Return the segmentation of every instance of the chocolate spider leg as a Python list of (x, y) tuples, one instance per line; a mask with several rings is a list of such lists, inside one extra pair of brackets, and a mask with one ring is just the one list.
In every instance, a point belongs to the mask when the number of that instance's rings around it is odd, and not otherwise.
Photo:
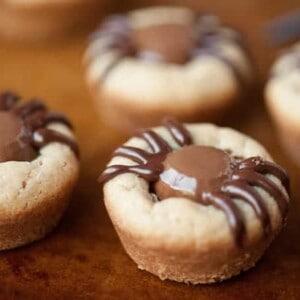
[(289, 193), (290, 189), (290, 185), (289, 178), (285, 170), (281, 167), (271, 162), (262, 160), (262, 158), (258, 157), (254, 157), (246, 159), (240, 162), (237, 168), (241, 170), (246, 169), (253, 169), (257, 172), (264, 175), (269, 174), (270, 174), (276, 177), (280, 180), (282, 184)]
[(96, 40), (102, 37), (103, 33), (120, 34), (124, 35), (128, 35), (128, 33), (130, 30), (130, 26), (127, 18), (121, 15), (116, 15), (105, 19), (103, 23), (100, 26), (100, 28), (90, 35), (89, 38), (90, 41)]
[(87, 53), (86, 58), (87, 62), (92, 62), (94, 58), (106, 53), (109, 51), (114, 50), (116, 56), (108, 62), (106, 66), (99, 77), (99, 80), (104, 81), (106, 80), (109, 74), (122, 60), (126, 56), (134, 55), (135, 51), (130, 39), (130, 34), (131, 30), (129, 24), (129, 22), (122, 19), (124, 21), (119, 21), (120, 17), (116, 17), (116, 20), (109, 20), (105, 21), (100, 30), (91, 35), (92, 44), (89, 49)]
[(45, 116), (44, 117), (44, 125), (46, 125), (50, 123), (62, 123), (68, 127), (72, 129), (73, 127), (69, 120), (68, 119), (64, 114), (55, 112), (46, 112)]
[(102, 73), (104, 74), (109, 71), (109, 69), (119, 62), (122, 57), (126, 54), (128, 49), (126, 49), (127, 41), (128, 37), (124, 35), (121, 31), (115, 30), (106, 30), (105, 29), (97, 31), (91, 39), (94, 40), (86, 53), (85, 60), (90, 63), (97, 57), (106, 53), (112, 50), (118, 51), (120, 55), (113, 60), (106, 66), (106, 70)]
[(13, 108), (20, 99), (20, 97), (16, 94), (9, 92), (5, 92), (0, 94), (0, 111), (7, 110), (9, 110)]
[(78, 157), (79, 155), (79, 149), (76, 143), (70, 138), (69, 138), (62, 134), (53, 130), (45, 128), (41, 128), (33, 132), (33, 142), (32, 142), (34, 147), (39, 149), (44, 146), (50, 143), (55, 142), (63, 143), (71, 148)]
[(227, 182), (222, 185), (221, 190), (232, 198), (236, 198), (240, 200), (244, 201), (250, 205), (253, 209), (257, 217), (261, 220), (262, 226), (264, 230), (265, 236), (270, 232), (271, 226), (269, 215), (267, 209), (263, 200), (259, 193), (252, 187), (247, 184), (247, 182), (240, 180), (236, 180), (232, 182)]
[(227, 218), (232, 231), (234, 235), (235, 239), (237, 245), (242, 245), (242, 238), (245, 232), (245, 227), (243, 219), (241, 214), (236, 204), (232, 200), (229, 196), (224, 193), (218, 192), (206, 192), (208, 193), (203, 193), (202, 198), (204, 205), (212, 205), (217, 208), (223, 211)]
[(165, 140), (161, 137), (155, 132), (154, 131), (146, 130), (147, 131), (143, 131), (137, 135), (139, 136), (145, 140), (150, 147), (153, 152), (156, 153), (167, 153), (171, 151), (172, 151), (172, 149)]
[(263, 189), (273, 197), (277, 204), (283, 219), (284, 219), (287, 213), (288, 203), (288, 199), (286, 194), (270, 179), (263, 175), (256, 172), (253, 172), (253, 170), (237, 170), (233, 172), (232, 176), (232, 180), (241, 180), (245, 181), (250, 185), (259, 187)]
[(178, 145), (178, 146), (183, 147), (183, 146), (192, 144), (192, 139), (190, 134), (188, 130), (180, 123), (174, 118), (165, 118), (163, 121), (164, 126), (165, 126), (171, 135), (172, 137)]
[(126, 31), (122, 28), (107, 27), (102, 29), (95, 33), (94, 34), (91, 38), (93, 40), (99, 40), (103, 41), (106, 45), (107, 47), (114, 48), (121, 45), (122, 43), (126, 43), (129, 38), (130, 31)]
[(106, 168), (103, 173), (99, 176), (98, 181), (103, 183), (108, 181), (119, 175), (126, 173), (131, 173), (136, 175), (144, 179), (149, 182), (153, 182), (157, 180), (161, 171), (161, 168), (159, 167), (152, 169), (148, 169), (150, 168), (146, 165), (139, 166), (139, 165), (135, 166), (113, 165)]
[(136, 148), (138, 147), (123, 146), (116, 149), (116, 150), (113, 154), (113, 156), (120, 156), (131, 159), (133, 161), (139, 164), (146, 164), (150, 156), (154, 154), (151, 154), (142, 149)]
[(44, 127), (49, 124), (52, 123), (61, 123), (69, 127), (69, 128), (73, 128), (69, 120), (62, 114), (54, 112), (48, 112), (44, 110), (39, 110), (34, 113), (31, 114), (26, 117), (26, 122), (31, 128), (33, 130)]
[(45, 110), (41, 110), (29, 115), (26, 118), (25, 116), (26, 124), (31, 128), (32, 132), (37, 129), (43, 127), (44, 127), (45, 123), (45, 114), (46, 114)]
[(128, 172), (129, 166), (119, 165), (114, 165), (106, 168), (98, 178), (98, 182), (99, 182), (103, 183), (108, 181), (117, 176)]
[(21, 105), (13, 108), (13, 111), (18, 115), (24, 118), (28, 117), (31, 114), (37, 111), (41, 110), (45, 110), (47, 109), (45, 105), (42, 101), (35, 99), (33, 99), (28, 102)]
[(108, 17), (104, 20), (103, 25), (106, 27), (116, 27), (120, 29), (121, 30), (128, 29), (126, 30), (130, 29), (130, 23), (128, 17), (125, 16), (121, 14), (115, 14), (113, 15)]

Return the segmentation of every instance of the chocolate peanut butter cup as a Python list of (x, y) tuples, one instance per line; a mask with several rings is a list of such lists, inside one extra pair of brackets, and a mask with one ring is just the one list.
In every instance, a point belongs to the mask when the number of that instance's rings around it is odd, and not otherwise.
[(285, 170), (274, 162), (262, 146), (250, 138), (228, 128), (220, 128), (207, 124), (182, 125), (173, 119), (167, 119), (162, 127), (142, 131), (114, 152), (112, 160), (98, 179), (104, 184), (104, 199), (109, 214), (126, 251), (141, 269), (147, 270), (163, 279), (195, 283), (207, 283), (219, 281), (229, 278), (253, 266), (285, 223), (289, 200), (289, 179)]

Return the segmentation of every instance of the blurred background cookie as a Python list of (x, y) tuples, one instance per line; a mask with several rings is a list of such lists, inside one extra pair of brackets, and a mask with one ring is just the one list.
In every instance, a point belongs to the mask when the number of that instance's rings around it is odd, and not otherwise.
[(106, 6), (107, 0), (5, 0), (0, 2), (0, 37), (15, 41), (36, 41), (52, 39), (56, 39), (66, 34), (71, 33), (79, 32), (83, 31), (86, 27), (90, 27), (101, 15)]
[(164, 126), (142, 131), (116, 150), (111, 161), (100, 177), (100, 182), (104, 182), (104, 201), (112, 222), (127, 253), (137, 264), (140, 269), (149, 271), (163, 279), (195, 284), (222, 281), (253, 267), (285, 223), (289, 199), (289, 180), (286, 172), (278, 165), (272, 162), (271, 157), (261, 145), (249, 137), (229, 128), (223, 128), (208, 124), (181, 125), (174, 120), (165, 120)]
[(298, 165), (300, 165), (300, 94), (300, 42), (283, 52), (275, 62), (272, 68), (269, 80), (265, 88), (266, 105), (278, 131), (278, 135), (284, 147)]
[(252, 81), (252, 67), (245, 44), (240, 33), (233, 29), (222, 25), (218, 17), (211, 15), (197, 15), (190, 9), (179, 7), (151, 7), (130, 12), (126, 15), (116, 15), (107, 18), (93, 35), (85, 55), (85, 60), (87, 67), (87, 82), (91, 88), (102, 118), (119, 129), (130, 131), (137, 127), (154, 125), (159, 123), (160, 119), (166, 114), (175, 116), (180, 120), (190, 121), (205, 120), (214, 120), (225, 115), (227, 110), (232, 107), (241, 94)]

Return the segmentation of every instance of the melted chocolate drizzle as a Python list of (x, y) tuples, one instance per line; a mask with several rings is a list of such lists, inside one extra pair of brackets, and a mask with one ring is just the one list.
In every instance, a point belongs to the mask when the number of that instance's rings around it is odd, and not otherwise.
[[(237, 205), (232, 199), (238, 199), (245, 202), (251, 206), (262, 225), (265, 236), (271, 231), (271, 222), (265, 202), (260, 194), (254, 187), (259, 187), (266, 191), (275, 201), (278, 207), (284, 222), (287, 213), (288, 203), (289, 179), (287, 174), (284, 169), (274, 163), (264, 160), (260, 157), (251, 157), (241, 161), (232, 163), (230, 168), (232, 169), (229, 178), (222, 183), (218, 190), (209, 190), (196, 195), (199, 202), (204, 205), (212, 205), (225, 213), (235, 238), (236, 244), (241, 246), (246, 231), (242, 214)], [(144, 179), (150, 183), (156, 182), (164, 168), (163, 163), (167, 154), (173, 150), (170, 147), (163, 138), (153, 131), (147, 130), (138, 135), (148, 144), (152, 152), (148, 152), (139, 148), (128, 146), (123, 146), (117, 149), (112, 156), (121, 156), (132, 160), (138, 164), (133, 166), (115, 165), (110, 166), (99, 176), (99, 181), (104, 183), (119, 175), (126, 173), (133, 173)], [(179, 147), (183, 147), (192, 144), (192, 139), (189, 133), (185, 127), (173, 119), (168, 119), (164, 121), (164, 125)], [(280, 181), (286, 192), (267, 176), (265, 175), (271, 175), (275, 177)]]
[[(103, 45), (99, 50), (93, 51), (91, 59), (112, 50), (117, 50), (120, 55), (108, 65), (101, 75), (101, 81), (105, 80), (108, 75), (122, 60), (125, 56), (134, 56), (139, 59), (160, 62), (168, 61), (162, 57), (157, 53), (153, 53), (153, 55), (145, 55), (133, 46), (132, 37), (133, 30), (131, 27), (129, 18), (123, 15), (115, 15), (106, 19), (95, 33), (91, 34), (91, 40), (92, 42), (100, 40), (106, 43), (104, 48)], [(245, 86), (248, 82), (238, 66), (225, 55), (223, 53), (219, 46), (222, 41), (226, 40), (234, 43), (241, 48), (250, 60), (250, 55), (241, 34), (235, 30), (230, 34), (224, 32), (224, 28), (219, 24), (210, 24), (204, 21), (208, 15), (203, 15), (196, 19), (193, 25), (196, 35), (196, 41), (195, 48), (190, 50), (189, 60), (199, 56), (205, 56), (209, 55), (218, 59), (228, 66), (232, 71), (239, 84)]]
[(229, 35), (224, 34), (224, 29), (220, 25), (208, 24), (205, 25), (205, 21), (206, 16), (204, 15), (199, 18), (196, 24), (198, 24), (198, 27), (202, 29), (198, 34), (198, 42), (196, 47), (192, 52), (192, 57), (210, 56), (216, 58), (228, 66), (231, 70), (236, 79), (240, 84), (240, 86), (247, 86), (247, 81), (244, 75), (236, 64), (225, 55), (219, 46), (222, 41), (229, 41), (233, 42), (240, 47), (250, 60), (250, 54), (248, 49), (243, 39), (241, 34), (235, 30)]
[(32, 143), (35, 147), (39, 149), (49, 144), (50, 143), (56, 142), (64, 144), (69, 146), (74, 153), (78, 156), (79, 156), (79, 151), (77, 143), (70, 139), (61, 133), (50, 129), (44, 128), (40, 128), (35, 131), (33, 135), (33, 139)]
[(120, 15), (115, 15), (109, 17), (105, 20), (97, 31), (91, 35), (90, 39), (93, 41), (101, 40), (106, 44), (101, 46), (101, 50), (96, 49), (95, 53), (92, 53), (92, 60), (94, 55), (96, 56), (104, 54), (112, 50), (118, 50), (120, 55), (115, 59), (111, 61), (106, 67), (101, 76), (101, 80), (105, 80), (108, 75), (119, 63), (124, 57), (133, 55), (134, 51), (130, 40), (131, 30), (128, 18), (124, 16)]
[(0, 111), (11, 111), (23, 120), (24, 127), (29, 133), (28, 143), (32, 145), (37, 150), (46, 145), (53, 142), (57, 142), (68, 145), (74, 153), (79, 157), (79, 150), (77, 144), (70, 138), (56, 131), (46, 128), (47, 125), (51, 123), (61, 123), (71, 128), (73, 128), (69, 120), (62, 114), (54, 112), (50, 112), (42, 101), (38, 99), (33, 99), (21, 105), (17, 105), (17, 104), (21, 97), (13, 93), (8, 92), (0, 94)]
[(167, 118), (163, 120), (163, 125), (166, 127), (173, 138), (179, 146), (183, 147), (183, 146), (192, 144), (192, 139), (189, 133), (186, 128), (179, 123), (175, 120), (171, 118)]

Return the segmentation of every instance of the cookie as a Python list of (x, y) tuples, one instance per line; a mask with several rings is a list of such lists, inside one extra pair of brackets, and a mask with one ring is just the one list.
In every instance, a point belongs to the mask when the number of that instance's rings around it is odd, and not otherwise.
[(2, 93), (0, 97), (0, 183), (1, 187), (0, 200), (0, 250), (9, 249), (27, 244), (42, 238), (55, 227), (61, 218), (69, 202), (69, 196), (77, 180), (79, 168), (78, 153), (78, 147), (73, 135), (70, 122), (64, 115), (49, 111), (43, 102), (37, 99), (22, 103), (17, 95), (10, 93)]
[(128, 255), (137, 263), (139, 269), (146, 270), (158, 276), (162, 280), (167, 279), (194, 284), (220, 282), (253, 267), (285, 223), (289, 200), (289, 180), (286, 171), (273, 162), (270, 156), (262, 146), (249, 137), (232, 129), (203, 123), (183, 125), (172, 119), (164, 121), (164, 126), (141, 131), (113, 153), (113, 158), (98, 179), (104, 184), (104, 201), (111, 220)]
[(15, 41), (45, 41), (49, 39), (57, 38), (71, 32), (81, 31), (85, 27), (94, 23), (99, 15), (99, 13), (105, 5), (105, 1), (85, 0), (26, 0), (6, 0), (0, 2), (0, 37)]
[(271, 117), (277, 129), (282, 144), (287, 152), (296, 163), (300, 166), (300, 105), (299, 101), (300, 93), (300, 42), (285, 51), (284, 51), (274, 64), (271, 70), (270, 77), (265, 88), (265, 94), (266, 104)]
[(244, 41), (240, 33), (233, 29), (222, 25), (217, 17), (212, 15), (198, 15), (186, 8), (174, 7), (152, 7), (130, 12), (126, 15), (119, 15), (108, 17), (91, 37), (91, 41), (86, 52), (84, 60), (87, 67), (86, 77), (102, 117), (108, 123), (124, 131), (131, 131), (137, 127), (146, 127), (158, 124), (163, 116), (172, 115), (181, 120), (188, 121), (211, 120), (223, 116), (227, 109), (231, 108), (244, 90), (252, 81), (252, 67)]

